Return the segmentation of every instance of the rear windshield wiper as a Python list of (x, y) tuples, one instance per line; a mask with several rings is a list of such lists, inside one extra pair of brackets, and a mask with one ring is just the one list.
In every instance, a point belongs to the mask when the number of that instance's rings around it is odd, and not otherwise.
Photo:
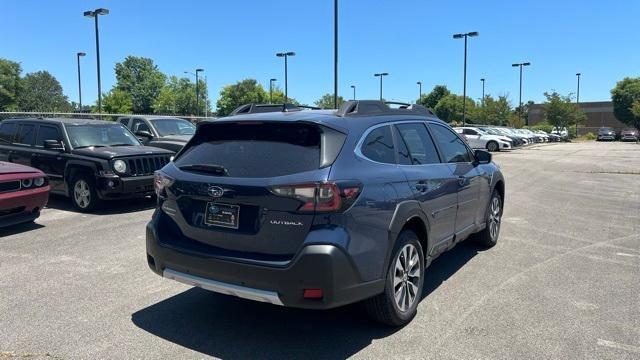
[(196, 164), (192, 164), (186, 165), (179, 166), (179, 169), (186, 171), (199, 172), (221, 176), (229, 176), (228, 170), (224, 166), (220, 165)]

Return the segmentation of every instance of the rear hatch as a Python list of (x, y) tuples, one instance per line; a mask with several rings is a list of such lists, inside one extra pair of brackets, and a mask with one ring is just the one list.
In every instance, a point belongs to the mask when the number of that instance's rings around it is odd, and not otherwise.
[(338, 131), (318, 124), (302, 122), (244, 122), (220, 122), (200, 125), (195, 136), (178, 155), (174, 162), (161, 171), (172, 181), (166, 190), (166, 200), (163, 204), (163, 211), (172, 218), (184, 237), (193, 242), (200, 251), (217, 252), (227, 252), (230, 256), (271, 260), (288, 260), (295, 254), (311, 228), (316, 211), (316, 203), (321, 191), (321, 184), (328, 178), (331, 165), (342, 147), (346, 135)]

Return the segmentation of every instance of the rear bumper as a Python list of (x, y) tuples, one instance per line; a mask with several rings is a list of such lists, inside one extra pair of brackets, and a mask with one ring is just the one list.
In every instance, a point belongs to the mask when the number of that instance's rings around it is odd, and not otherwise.
[(38, 218), (40, 214), (40, 210), (45, 207), (48, 201), (50, 188), (48, 185), (44, 187), (0, 194), (0, 227), (4, 227), (26, 222), (32, 221)]
[[(236, 261), (192, 253), (163, 242), (162, 235), (158, 235), (153, 219), (147, 226), (146, 237), (147, 260), (150, 268), (158, 275), (216, 292), (269, 303), (291, 307), (315, 309), (327, 309), (356, 302), (373, 296), (383, 291), (384, 280), (362, 282), (359, 274), (346, 253), (335, 245), (307, 245), (290, 261), (285, 264), (269, 265)], [(304, 299), (303, 294), (305, 289), (322, 289), (324, 296), (320, 299)]]
[(153, 184), (154, 175), (149, 176), (145, 176), (125, 178), (115, 176), (113, 177), (99, 177), (97, 180), (97, 188), (98, 195), (101, 199), (106, 200), (118, 199), (137, 198), (153, 195), (155, 194)]

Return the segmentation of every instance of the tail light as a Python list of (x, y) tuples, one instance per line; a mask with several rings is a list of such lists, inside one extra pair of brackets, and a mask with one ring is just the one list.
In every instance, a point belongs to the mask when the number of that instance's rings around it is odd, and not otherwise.
[(174, 184), (174, 179), (171, 178), (164, 174), (160, 171), (156, 171), (154, 174), (154, 187), (157, 197), (163, 197), (167, 195), (165, 189), (170, 186)]
[(302, 205), (297, 210), (301, 212), (338, 212), (346, 210), (355, 202), (361, 191), (361, 184), (354, 182), (331, 182), (329, 183), (316, 183), (275, 186), (270, 189), (272, 193), (281, 196), (295, 198), (301, 201)]

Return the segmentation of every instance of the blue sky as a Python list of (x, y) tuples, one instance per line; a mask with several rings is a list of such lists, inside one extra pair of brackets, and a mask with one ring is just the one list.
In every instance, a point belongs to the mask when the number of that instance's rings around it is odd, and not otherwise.
[[(418, 93), (417, 81), (422, 81), (425, 93), (436, 84), (444, 84), (457, 93), (462, 93), (463, 41), (450, 38), (456, 32), (480, 31), (480, 37), (469, 39), (468, 94), (474, 98), (481, 98), (481, 77), (486, 78), (486, 92), (493, 95), (508, 94), (514, 105), (518, 99), (518, 70), (510, 66), (514, 62), (530, 61), (533, 65), (525, 69), (523, 100), (543, 101), (543, 92), (554, 89), (562, 93), (576, 92), (576, 72), (581, 72), (581, 101), (607, 100), (616, 81), (626, 76), (639, 76), (640, 49), (637, 45), (637, 16), (640, 12), (640, 1), (561, 1), (555, 0), (511, 1), (341, 0), (340, 5), (340, 49), (339, 94), (351, 98), (350, 84), (357, 85), (357, 98), (377, 98), (379, 89), (375, 72), (390, 72), (384, 83), (384, 98), (403, 101), (415, 101)], [(214, 104), (221, 87), (244, 78), (255, 78), (268, 88), (268, 78), (275, 77), (283, 87), (283, 63), (274, 53), (285, 50), (298, 53), (289, 63), (289, 95), (308, 104), (333, 89), (333, 0), (137, 1), (112, 0), (92, 1), (31, 1), (5, 0), (0, 3), (0, 57), (21, 62), (24, 73), (47, 70), (59, 79), (68, 98), (77, 102), (76, 51), (88, 53), (82, 61), (83, 93), (84, 103), (94, 102), (97, 96), (95, 68), (95, 49), (93, 21), (82, 16), (84, 10), (105, 7), (112, 13), (100, 18), (102, 77), (103, 93), (115, 84), (114, 65), (129, 55), (151, 57), (165, 74), (183, 76), (183, 71), (200, 67), (205, 68), (210, 92)]]

